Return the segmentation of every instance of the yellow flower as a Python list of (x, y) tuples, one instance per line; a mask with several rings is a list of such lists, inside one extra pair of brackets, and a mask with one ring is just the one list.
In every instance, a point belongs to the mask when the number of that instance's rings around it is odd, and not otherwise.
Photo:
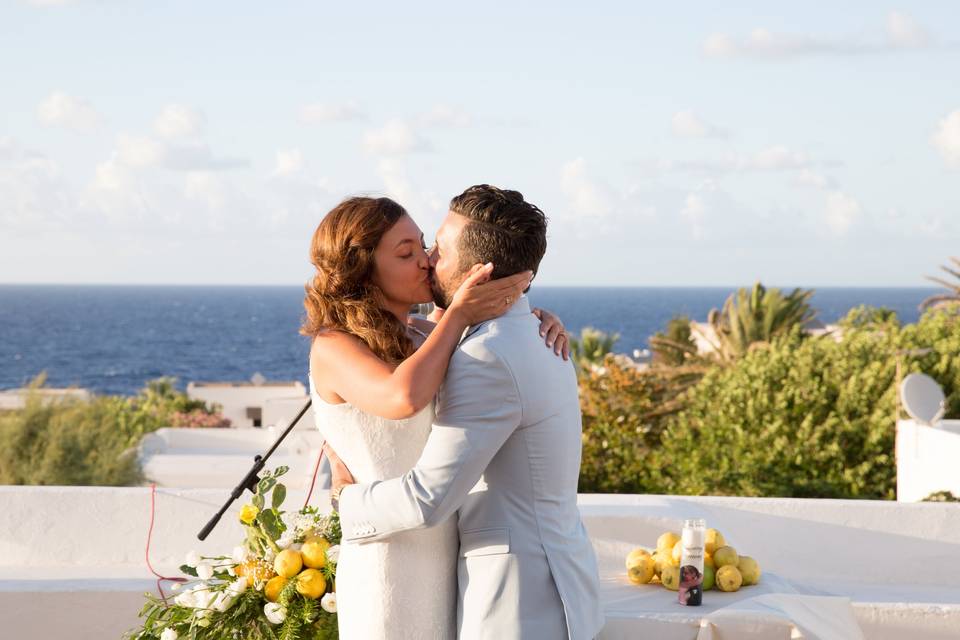
[(247, 504), (242, 507), (239, 518), (241, 522), (248, 525), (252, 524), (256, 518), (260, 510), (255, 506), (251, 504)]

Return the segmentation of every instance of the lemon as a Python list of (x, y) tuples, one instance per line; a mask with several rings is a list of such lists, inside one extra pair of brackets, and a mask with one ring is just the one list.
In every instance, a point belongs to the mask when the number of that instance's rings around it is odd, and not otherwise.
[(671, 554), (671, 561), (674, 566), (680, 566), (682, 555), (682, 541), (678, 540), (672, 549)]
[(659, 577), (661, 573), (664, 559), (664, 553), (660, 551), (655, 551), (651, 557), (654, 562), (654, 573), (656, 577)]
[(706, 567), (708, 566), (714, 569), (716, 568), (715, 562), (711, 554), (704, 552), (704, 566)]
[(715, 565), (718, 570), (724, 566), (731, 565), (736, 567), (739, 561), (739, 557), (735, 549), (729, 546), (724, 546), (717, 549), (713, 554), (713, 560)]
[(626, 557), (626, 568), (629, 569), (639, 558), (652, 555), (645, 548), (639, 547), (632, 550)]
[(316, 599), (322, 596), (326, 589), (326, 585), (323, 573), (316, 569), (308, 568), (297, 575), (296, 580), (296, 590), (305, 597), (311, 599)]
[(314, 536), (306, 540), (300, 550), (302, 557), (304, 566), (317, 569), (324, 567), (326, 563), (326, 553), (330, 546), (329, 542), (321, 536)]
[(661, 582), (665, 588), (675, 591), (677, 591), (679, 586), (679, 567), (672, 565), (665, 565), (662, 570), (661, 577), (660, 575)]
[(702, 584), (702, 591), (710, 590), (714, 588), (716, 583), (716, 572), (713, 566), (704, 565), (704, 568)]
[(741, 574), (743, 579), (743, 585), (745, 586), (758, 584), (761, 574), (761, 570), (759, 565), (756, 560), (749, 556), (739, 556), (739, 561), (737, 567)]
[(724, 537), (718, 530), (711, 528), (706, 530), (705, 539), (705, 552), (712, 555), (717, 549), (727, 545)]
[(666, 532), (659, 536), (657, 543), (657, 550), (666, 550), (668, 553), (680, 539), (680, 536), (674, 532)]
[(743, 582), (742, 576), (736, 566), (730, 565), (725, 565), (716, 570), (716, 587), (722, 591), (729, 592), (734, 592), (739, 590)]
[(287, 578), (278, 575), (270, 579), (266, 584), (264, 588), (264, 596), (271, 602), (276, 602), (281, 592), (286, 585), (288, 580)]
[(299, 573), (302, 567), (303, 562), (300, 552), (292, 549), (288, 549), (280, 552), (276, 557), (274, 561), (274, 568), (277, 574), (286, 578), (291, 578)]
[(628, 567), (627, 575), (631, 583), (636, 584), (648, 584), (654, 575), (654, 560), (649, 554), (645, 555), (637, 556), (633, 564)]

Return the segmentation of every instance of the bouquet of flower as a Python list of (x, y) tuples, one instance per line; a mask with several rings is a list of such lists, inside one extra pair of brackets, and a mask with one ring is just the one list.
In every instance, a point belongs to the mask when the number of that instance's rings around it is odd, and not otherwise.
[(280, 467), (260, 479), (253, 500), (241, 508), (240, 519), (246, 533), (245, 543), (235, 547), (231, 555), (207, 557), (191, 552), (180, 569), (191, 578), (185, 585), (175, 584), (176, 596), (170, 601), (147, 594), (148, 601), (140, 612), (144, 625), (124, 636), (130, 640), (240, 640), (336, 640), (338, 636), (335, 577), (341, 531), (337, 514), (321, 515), (315, 507), (307, 507), (286, 517), (281, 508), (286, 496), (286, 487), (277, 481), (289, 468)]

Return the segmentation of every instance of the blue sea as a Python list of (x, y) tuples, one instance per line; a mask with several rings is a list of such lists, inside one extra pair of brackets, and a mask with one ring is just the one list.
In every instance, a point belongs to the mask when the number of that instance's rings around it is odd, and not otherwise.
[[(248, 380), (256, 371), (273, 380), (306, 380), (307, 338), (297, 333), (303, 314), (301, 286), (120, 286), (0, 285), (0, 390), (22, 386), (41, 371), (48, 372), (48, 386), (79, 386), (103, 394), (134, 394), (147, 380), (161, 376), (176, 376), (182, 389), (191, 380)], [(647, 339), (677, 313), (703, 321), (711, 308), (721, 307), (732, 288), (636, 288), (536, 287), (528, 294), (533, 304), (556, 311), (575, 335), (586, 325), (621, 335), (615, 350), (627, 353), (647, 347)], [(843, 316), (851, 308), (861, 304), (887, 307), (896, 311), (903, 322), (914, 322), (918, 317), (918, 303), (935, 290), (925, 288), (818, 288), (812, 301), (820, 320), (828, 324)]]

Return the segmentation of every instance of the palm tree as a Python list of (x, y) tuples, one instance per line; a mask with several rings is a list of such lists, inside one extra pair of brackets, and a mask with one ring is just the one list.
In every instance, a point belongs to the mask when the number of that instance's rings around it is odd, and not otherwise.
[(574, 338), (570, 339), (570, 348), (574, 363), (581, 368), (586, 368), (602, 364), (607, 354), (612, 352), (615, 344), (621, 336), (617, 333), (609, 334), (591, 327), (584, 327), (581, 331), (580, 339)]
[(775, 337), (789, 332), (796, 326), (803, 326), (813, 320), (816, 313), (808, 303), (814, 291), (797, 289), (786, 295), (776, 288), (767, 289), (758, 281), (750, 291), (743, 287), (728, 297), (722, 310), (712, 309), (708, 318), (719, 340), (718, 357), (724, 361), (731, 361), (746, 353), (753, 344), (768, 342)]
[(927, 279), (941, 285), (947, 289), (947, 293), (941, 293), (930, 296), (921, 302), (920, 307), (921, 310), (938, 307), (960, 302), (960, 269), (960, 258), (952, 257), (950, 259), (954, 266), (941, 265), (941, 269), (958, 280), (955, 284), (941, 278), (928, 276)]

